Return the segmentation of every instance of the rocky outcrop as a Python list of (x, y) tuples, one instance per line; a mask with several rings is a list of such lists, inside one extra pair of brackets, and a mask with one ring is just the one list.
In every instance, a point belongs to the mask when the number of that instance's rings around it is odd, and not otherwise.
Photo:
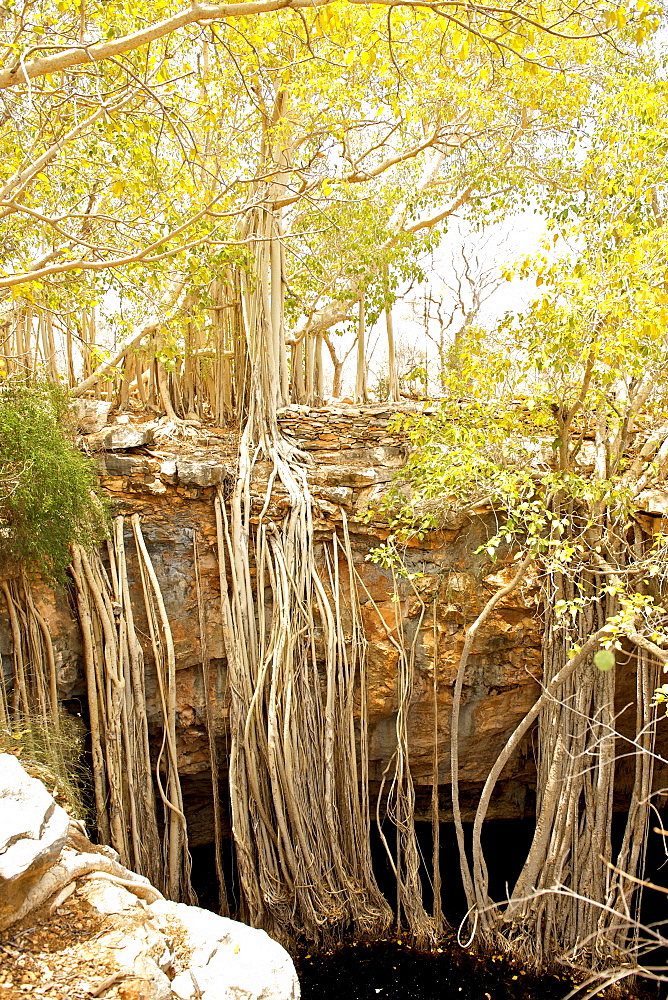
[[(454, 680), (466, 628), (495, 590), (503, 585), (513, 564), (510, 551), (491, 564), (483, 543), (498, 528), (492, 511), (480, 509), (465, 517), (456, 511), (441, 511), (441, 528), (407, 544), (402, 554), (413, 581), (395, 584), (391, 571), (369, 561), (370, 552), (387, 539), (388, 529), (383, 517), (366, 514), (378, 506), (410, 449), (405, 434), (396, 428), (396, 414), (421, 408), (417, 404), (372, 406), (288, 407), (279, 413), (280, 426), (302, 450), (313, 495), (316, 538), (326, 540), (347, 518), (367, 641), (371, 794), (375, 793), (396, 744), (396, 641), (400, 631), (415, 654), (414, 688), (408, 720), (411, 770), (416, 786), (418, 816), (428, 817), (432, 772), (434, 713), (438, 715), (440, 805), (443, 820), (450, 820), (449, 724)], [(196, 534), (211, 671), (212, 729), (220, 747), (221, 781), (226, 779), (229, 696), (222, 622), (213, 497), (219, 488), (228, 496), (234, 481), (238, 443), (236, 431), (189, 422), (176, 427), (168, 420), (110, 414), (108, 403), (80, 399), (77, 408), (82, 447), (91, 452), (117, 513), (140, 515), (148, 548), (156, 569), (174, 637), (177, 670), (178, 760), (188, 815), (190, 844), (195, 847), (213, 842), (213, 820), (199, 622), (193, 555)], [(470, 818), (492, 761), (536, 697), (541, 666), (541, 625), (537, 619), (534, 581), (528, 577), (524, 587), (500, 604), (477, 634), (465, 676), (460, 724), (460, 786), (464, 818)], [(86, 712), (79, 629), (66, 595), (41, 588), (35, 597), (54, 641), (60, 696), (72, 712)], [(491, 818), (516, 818), (532, 814), (534, 773), (530, 737), (502, 774), (489, 814)], [(649, 532), (668, 519), (668, 494), (656, 489), (640, 494), (636, 516)], [(133, 540), (128, 527), (126, 549), (137, 628), (145, 637), (148, 631)], [(149, 642), (144, 643), (147, 676), (149, 725), (156, 741), (159, 733), (159, 697)], [(11, 637), (4, 610), (0, 606), (0, 646), (6, 678), (11, 675)], [(258, 504), (266, 489), (271, 468), (258, 464), (253, 485)], [(279, 484), (274, 486), (270, 513), (280, 516), (288, 501)], [(619, 697), (634, 700), (622, 677)], [(436, 706), (434, 702), (433, 662), (437, 662)], [(346, 572), (341, 573), (344, 601)]]
[[(413, 580), (396, 599), (392, 572), (367, 560), (372, 550), (387, 539), (388, 529), (383, 517), (366, 514), (379, 504), (410, 450), (405, 434), (396, 428), (396, 414), (421, 408), (413, 403), (374, 406), (288, 407), (279, 413), (280, 426), (302, 450), (314, 499), (316, 537), (325, 541), (348, 520), (367, 641), (368, 681), (372, 793), (376, 788), (395, 746), (397, 637), (400, 631), (415, 651), (415, 681), (409, 720), (411, 763), (419, 811), (431, 785), (434, 705), (433, 662), (437, 663), (436, 694), (442, 817), (449, 820), (449, 723), (454, 678), (466, 628), (490, 596), (503, 583), (512, 564), (511, 552), (492, 565), (482, 544), (497, 530), (493, 512), (480, 510), (468, 516), (442, 510), (441, 528), (406, 546), (403, 555)], [(193, 552), (196, 533), (209, 652), (212, 661), (213, 728), (221, 750), (221, 778), (225, 779), (228, 704), (213, 500), (219, 487), (228, 496), (234, 481), (238, 443), (236, 431), (186, 422), (177, 429), (169, 420), (109, 414), (108, 403), (80, 399), (77, 409), (82, 446), (92, 454), (117, 513), (140, 515), (147, 544), (159, 578), (174, 637), (178, 683), (178, 752), (193, 845), (210, 843), (213, 835), (208, 743), (204, 722), (204, 695)], [(469, 817), (492, 760), (535, 698), (541, 665), (541, 633), (531, 578), (499, 607), (477, 634), (466, 673), (460, 724), (460, 777), (465, 818)], [(73, 712), (86, 711), (79, 630), (65, 594), (41, 589), (36, 598), (54, 641), (60, 695)], [(533, 762), (528, 743), (504, 771), (489, 816), (517, 818), (532, 811)], [(666, 494), (653, 489), (640, 495), (638, 519), (651, 530), (668, 511)], [(139, 632), (148, 634), (132, 537), (128, 529), (126, 550)], [(145, 642), (149, 723), (158, 738), (158, 693), (149, 642)], [(0, 607), (0, 649), (6, 676), (10, 676), (10, 628)], [(253, 486), (259, 504), (268, 483), (270, 467), (258, 464)], [(288, 501), (279, 483), (274, 486), (270, 513), (280, 516)]]
[[(134, 1000), (299, 1000), (299, 985), (292, 961), (284, 949), (263, 932), (197, 908), (167, 901), (143, 879), (126, 870), (74, 829), (65, 845), (69, 819), (37, 780), (30, 778), (14, 757), (0, 754), (0, 815), (4, 840), (0, 845), (2, 872), (0, 910), (6, 929), (0, 944), (0, 988), (12, 988), (7, 997), (38, 996), (47, 1000), (86, 1000), (96, 996)], [(11, 908), (8, 904), (7, 887), (12, 886)], [(35, 891), (45, 883), (52, 892)], [(29, 884), (24, 880), (27, 870), (33, 876)], [(31, 898), (38, 901), (27, 910)]]
[(47, 869), (53, 866), (66, 842), (69, 826), (69, 816), (54, 800), (40, 781), (28, 775), (14, 756), (0, 753), (0, 923), (10, 913), (15, 911)]

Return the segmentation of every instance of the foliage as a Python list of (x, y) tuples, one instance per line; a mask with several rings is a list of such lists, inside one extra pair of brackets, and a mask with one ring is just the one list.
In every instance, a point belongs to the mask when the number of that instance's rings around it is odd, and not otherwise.
[[(643, 633), (660, 652), (666, 647), (665, 620), (654, 554), (640, 557), (634, 546), (634, 497), (653, 474), (651, 449), (642, 461), (639, 444), (664, 418), (668, 404), (666, 337), (668, 257), (663, 209), (665, 202), (665, 133), (661, 128), (662, 100), (666, 85), (649, 64), (610, 79), (594, 111), (590, 130), (573, 149), (574, 163), (579, 160), (579, 188), (572, 191), (568, 212), (561, 203), (552, 221), (553, 244), (519, 266), (519, 274), (534, 279), (541, 292), (523, 315), (508, 315), (492, 336), (468, 330), (462, 342), (456, 370), (446, 375), (446, 396), (436, 415), (399, 417), (414, 446), (409, 462), (383, 503), (397, 538), (438, 525), (449, 510), (494, 508), (502, 523), (483, 548), (493, 560), (513, 547), (536, 557), (546, 580), (552, 574), (602, 576), (597, 593), (587, 586), (569, 600), (560, 600), (551, 608), (556, 620), (575, 622), (588, 606), (612, 595), (615, 600), (601, 639), (606, 653), (620, 647), (622, 638)], [(610, 657), (601, 655), (596, 662), (601, 669), (610, 669)]]
[(8, 380), (0, 388), (0, 555), (21, 560), (52, 580), (62, 580), (70, 559), (69, 547), (73, 541), (88, 546), (102, 538), (106, 520), (104, 502), (94, 491), (96, 478), (90, 462), (74, 445), (68, 433), (68, 414), (66, 393), (48, 382), (32, 384)]
[[(87, 303), (122, 302), (113, 320), (120, 336), (177, 269), (194, 278), (204, 301), (211, 275), (229, 260), (243, 259), (240, 232), (260, 182), (267, 176), (269, 149), (282, 148), (285, 169), (277, 180), (284, 200), (288, 321), (297, 327), (334, 302), (347, 304), (335, 316), (345, 318), (364, 287), (371, 322), (388, 294), (379, 275), (389, 266), (392, 289), (399, 278), (416, 274), (416, 248), (432, 248), (449, 213), (462, 206), (480, 219), (506, 212), (537, 175), (558, 175), (568, 133), (583, 114), (602, 65), (610, 58), (607, 38), (633, 46), (656, 24), (652, 5), (516, 3), (508, 14), (486, 6), (426, 9), (411, 0), (388, 8), (345, 3), (304, 3), (304, 9), (230, 16), (229, 9), (170, 23), (180, 4), (52, 3), (11, 5), (0, 22), (0, 85), (5, 111), (0, 132), (0, 223), (5, 254), (0, 289), (41, 310), (70, 312)], [(120, 48), (98, 62), (77, 56), (100, 40)], [(158, 23), (150, 45), (121, 42), (126, 35)], [(434, 177), (421, 184), (433, 156), (441, 157)], [(74, 69), (57, 61), (73, 45)]]

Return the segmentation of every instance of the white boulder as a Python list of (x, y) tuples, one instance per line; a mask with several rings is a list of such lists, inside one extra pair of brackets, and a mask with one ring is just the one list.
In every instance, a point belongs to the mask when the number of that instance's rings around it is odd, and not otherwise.
[(299, 1000), (300, 988), (292, 960), (284, 948), (265, 933), (198, 907), (162, 900), (148, 904), (102, 874), (92, 874), (80, 884), (75, 898), (86, 901), (89, 907), (109, 918), (110, 930), (96, 938), (96, 946), (104, 956), (105, 974), (115, 970), (142, 983), (142, 996), (152, 1000), (163, 1000), (163, 996), (187, 1000)]
[(182, 1000), (299, 1000), (300, 988), (292, 960), (284, 948), (264, 932), (196, 907), (164, 901), (157, 901), (148, 907), (151, 912), (169, 923), (177, 921), (186, 929), (188, 945), (192, 949), (187, 968), (176, 976), (171, 983), (172, 992)]
[(69, 816), (54, 800), (40, 781), (29, 776), (15, 756), (0, 753), (0, 893), (4, 883), (12, 882), (47, 868), (55, 862), (67, 838), (69, 823)]

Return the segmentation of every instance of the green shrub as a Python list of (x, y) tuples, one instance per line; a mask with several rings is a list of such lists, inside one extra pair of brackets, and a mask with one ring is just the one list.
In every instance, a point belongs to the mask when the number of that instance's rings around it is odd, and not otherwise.
[(103, 537), (107, 516), (105, 503), (95, 492), (96, 477), (90, 461), (75, 447), (72, 440), (66, 392), (49, 382), (30, 383), (10, 381), (0, 386), (0, 558), (18, 560), (27, 567), (39, 570), (47, 580), (62, 581), (70, 559), (69, 546), (73, 541), (89, 547)]

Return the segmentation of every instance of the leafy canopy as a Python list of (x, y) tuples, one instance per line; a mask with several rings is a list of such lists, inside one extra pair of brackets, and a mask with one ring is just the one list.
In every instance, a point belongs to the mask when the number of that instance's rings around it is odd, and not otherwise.
[[(668, 409), (666, 322), (668, 318), (668, 245), (666, 241), (666, 144), (661, 118), (666, 84), (649, 64), (607, 80), (588, 126), (573, 131), (568, 194), (554, 200), (553, 245), (520, 265), (521, 274), (534, 280), (540, 292), (525, 313), (508, 316), (493, 333), (469, 330), (445, 377), (444, 399), (436, 415), (403, 419), (415, 447), (400, 481), (387, 499), (396, 541), (447, 521), (446, 509), (495, 510), (500, 528), (482, 547), (491, 558), (508, 558), (508, 546), (534, 557), (553, 618), (572, 628), (609, 597), (601, 643), (608, 654), (627, 640), (643, 645), (666, 663), (665, 579), (659, 579), (666, 552), (665, 537), (643, 538), (636, 515), (641, 491), (665, 478), (666, 416)], [(595, 660), (600, 670), (610, 669), (610, 655)], [(388, 545), (373, 558), (388, 561)]]

